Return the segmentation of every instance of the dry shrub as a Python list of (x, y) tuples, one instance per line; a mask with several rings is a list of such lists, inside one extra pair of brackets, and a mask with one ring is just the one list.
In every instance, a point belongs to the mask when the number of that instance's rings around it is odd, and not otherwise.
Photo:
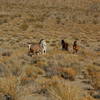
[(37, 62), (36, 66), (38, 66), (42, 68), (43, 67), (48, 66), (47, 61), (44, 60), (44, 61), (41, 60)]
[(41, 84), (41, 89), (46, 89), (48, 92), (50, 94), (54, 97), (59, 100), (81, 100), (81, 95), (80, 97), (81, 91), (81, 89), (74, 85), (74, 86), (68, 83), (67, 83), (63, 80), (61, 80), (63, 79), (58, 76), (56, 75), (51, 78), (52, 79), (44, 78), (40, 79), (36, 81), (37, 83)]
[(53, 76), (52, 78), (48, 78), (44, 77), (39, 78), (36, 80), (34, 81), (39, 84), (40, 84), (41, 88), (46, 88), (47, 89), (51, 87), (52, 86), (56, 85), (57, 81), (59, 81), (61, 78), (58, 76)]
[(36, 23), (35, 28), (41, 28), (39, 29), (43, 28), (43, 25), (39, 24), (37, 24)]
[(54, 75), (51, 79), (53, 82), (58, 81), (62, 78), (56, 75)]
[(28, 28), (29, 27), (28, 24), (24, 23), (20, 26), (20, 28), (22, 31), (26, 31)]
[(37, 77), (38, 76), (33, 75), (35, 76), (30, 77), (24, 76), (20, 78), (21, 85), (24, 85), (35, 80)]
[(81, 98), (79, 94), (80, 94), (80, 88), (78, 88), (75, 86), (69, 85), (71, 84), (67, 84), (63, 82), (58, 81), (60, 82), (55, 82), (57, 83), (52, 85), (52, 86), (49, 90), (50, 93), (54, 96), (60, 100), (81, 100)]
[(61, 78), (59, 76), (55, 75), (50, 79), (49, 78), (46, 82), (45, 80), (45, 85), (46, 87), (56, 85), (56, 84)]
[(14, 99), (16, 96), (16, 95), (18, 87), (19, 82), (18, 82), (17, 78), (13, 76), (8, 76), (10, 77), (0, 78), (0, 93), (4, 94), (5, 95), (9, 95), (13, 97)]
[(44, 77), (42, 77), (39, 79), (35, 81), (40, 84), (42, 88), (46, 87), (45, 88), (49, 86), (50, 83), (51, 85), (51, 80)]
[(0, 25), (1, 25), (8, 22), (8, 19), (4, 18), (6, 19), (1, 19), (0, 17)]
[(11, 53), (10, 52), (6, 52), (2, 53), (2, 56), (9, 56), (7, 57), (11, 56)]
[(25, 72), (27, 77), (31, 77), (34, 76), (33, 68), (31, 67), (29, 67), (25, 69)]
[[(61, 76), (64, 77), (64, 74), (66, 74), (67, 78), (71, 80), (75, 80), (75, 77), (77, 75), (77, 71), (74, 68), (63, 68), (63, 67), (58, 67), (58, 69), (57, 69), (58, 71), (62, 72), (63, 75)], [(63, 73), (65, 73), (63, 74)]]
[(91, 85), (96, 89), (100, 89), (100, 70), (98, 66), (91, 66), (87, 68), (87, 70), (91, 80), (92, 80)]
[(95, 100), (93, 97), (89, 96), (85, 97), (81, 100)]
[(25, 69), (24, 69), (26, 76), (30, 77), (34, 75), (40, 75), (44, 74), (44, 72), (41, 68), (34, 66), (30, 65), (26, 65)]
[(43, 70), (37, 67), (33, 66), (31, 66), (27, 65), (22, 74), (20, 78), (22, 86), (23, 85), (24, 85), (30, 82), (35, 80), (38, 76), (43, 74), (45, 72)]
[(70, 79), (71, 78), (73, 81), (75, 78), (75, 77), (77, 74), (76, 70), (73, 68), (65, 68), (63, 71), (67, 73)]

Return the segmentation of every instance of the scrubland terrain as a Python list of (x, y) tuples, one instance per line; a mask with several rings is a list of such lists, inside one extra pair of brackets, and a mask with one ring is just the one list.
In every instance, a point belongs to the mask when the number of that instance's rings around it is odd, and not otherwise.
[[(100, 0), (0, 0), (0, 100), (100, 100)], [(45, 39), (47, 43), (48, 47), (46, 55), (41, 55), (37, 56), (35, 55), (32, 57), (28, 56), (28, 43), (38, 43), (41, 39)], [(76, 55), (72, 53), (72, 45), (74, 40), (78, 39), (79, 51)], [(69, 52), (61, 50), (61, 46), (60, 41), (63, 39), (69, 43)]]

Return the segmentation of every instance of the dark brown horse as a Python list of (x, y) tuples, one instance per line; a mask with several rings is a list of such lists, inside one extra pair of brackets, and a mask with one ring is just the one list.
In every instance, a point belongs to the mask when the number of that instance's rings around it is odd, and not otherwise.
[(63, 40), (61, 40), (62, 50), (64, 50), (68, 51), (68, 47), (70, 45)]

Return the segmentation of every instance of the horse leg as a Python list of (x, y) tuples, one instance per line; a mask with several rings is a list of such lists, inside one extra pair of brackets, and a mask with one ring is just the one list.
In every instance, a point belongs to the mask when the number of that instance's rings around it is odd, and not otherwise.
[(73, 48), (73, 55), (75, 52), (75, 48)]
[(78, 50), (78, 49), (75, 50), (77, 54)]
[(40, 50), (39, 53), (40, 56), (42, 54)]
[(28, 51), (28, 56), (30, 56), (30, 51)]
[(39, 55), (41, 54), (37, 53), (35, 54)]
[(46, 54), (46, 50), (43, 50), (43, 54)]
[(28, 56), (32, 56), (32, 52), (30, 51), (28, 51)]

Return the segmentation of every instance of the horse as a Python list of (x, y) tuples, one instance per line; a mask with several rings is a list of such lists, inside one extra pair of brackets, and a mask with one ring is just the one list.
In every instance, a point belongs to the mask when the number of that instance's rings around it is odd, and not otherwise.
[(61, 40), (62, 50), (64, 50), (69, 51), (68, 46), (70, 45), (63, 40)]
[(73, 44), (73, 53), (77, 53), (79, 49), (77, 44), (77, 40), (75, 40)]
[(35, 44), (29, 44), (28, 47), (29, 45), (29, 50), (28, 54), (34, 54), (32, 55), (39, 54), (46, 54), (47, 46), (46, 41), (43, 39), (41, 39), (39, 43)]
[(45, 40), (43, 39), (41, 39), (39, 43), (42, 48), (42, 53), (45, 54), (46, 54), (47, 48), (47, 44)]

